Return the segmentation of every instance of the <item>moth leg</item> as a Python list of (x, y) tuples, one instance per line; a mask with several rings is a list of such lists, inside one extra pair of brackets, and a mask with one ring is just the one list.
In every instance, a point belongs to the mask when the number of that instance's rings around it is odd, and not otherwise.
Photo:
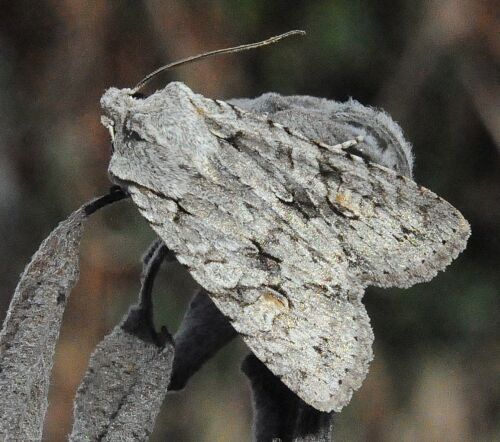
[(175, 347), (175, 355), (169, 391), (175, 391), (184, 388), (191, 376), (199, 370), (203, 364), (225, 345), (236, 336), (236, 332), (228, 320), (213, 303), (205, 290), (200, 289), (193, 298), (177, 332), (174, 337)]
[(160, 240), (155, 240), (148, 249), (143, 258), (143, 269), (141, 277), (141, 290), (138, 304), (133, 306), (130, 310), (127, 318), (122, 325), (122, 328), (134, 335), (139, 337), (145, 341), (153, 342), (161, 347), (169, 337), (167, 330), (164, 326), (159, 333), (155, 330), (153, 318), (153, 309), (152, 294), (154, 281), (161, 265), (165, 259), (171, 259), (173, 255), (164, 243)]
[(309, 441), (326, 442), (332, 440), (334, 412), (329, 413), (321, 412), (308, 405), (283, 384), (255, 355), (249, 354), (242, 363), (242, 370), (249, 379), (251, 385), (254, 407), (254, 441), (259, 442), (278, 440), (290, 442)]
[(338, 148), (346, 150), (347, 149), (358, 144), (364, 140), (364, 136), (360, 135), (353, 139), (348, 140), (344, 142), (336, 144), (337, 145), (332, 146), (332, 148)]
[(124, 190), (119, 186), (114, 185), (109, 189), (109, 193), (99, 198), (93, 200), (84, 205), (84, 210), (86, 215), (88, 216), (94, 213), (98, 210), (114, 202), (116, 202), (129, 197), (130, 195)]
[[(176, 257), (174, 253), (169, 249), (167, 247), (160, 238), (156, 238), (151, 244), (143, 255), (142, 260), (143, 266), (145, 270), (149, 262), (154, 255), (157, 249), (161, 246), (165, 248), (163, 252), (163, 259), (167, 262), (171, 262), (176, 261)], [(141, 279), (145, 277), (143, 269), (143, 274), (141, 275)]]
[[(192, 299), (186, 313), (174, 338), (175, 346), (175, 354), (169, 391), (175, 391), (184, 388), (191, 376), (198, 371), (205, 362), (209, 359), (221, 348), (236, 336), (236, 332), (227, 319), (213, 303), (205, 291), (201, 288)], [(159, 251), (163, 248), (163, 259), (170, 261), (176, 260), (174, 253), (166, 248), (161, 239), (157, 239), (150, 246), (143, 256), (144, 267), (148, 267)], [(141, 314), (150, 317), (149, 321), (152, 325), (152, 305), (150, 285), (146, 284), (143, 274), (143, 285), (147, 289), (141, 293)]]

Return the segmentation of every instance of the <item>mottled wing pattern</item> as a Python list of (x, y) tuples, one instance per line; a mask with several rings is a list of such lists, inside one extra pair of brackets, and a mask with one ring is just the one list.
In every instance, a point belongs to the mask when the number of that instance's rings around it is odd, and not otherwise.
[(458, 210), (434, 193), (395, 171), (345, 151), (342, 147), (325, 146), (321, 141), (305, 140), (302, 134), (251, 113), (245, 113), (231, 105), (219, 101), (218, 106), (228, 106), (235, 114), (221, 112), (205, 115), (205, 121), (213, 134), (239, 151), (243, 162), (255, 160), (264, 171), (267, 180), (263, 180), (279, 201), (296, 209), (294, 213), (306, 221), (322, 219), (328, 227), (331, 244), (337, 242), (350, 265), (348, 270), (364, 287), (370, 285), (408, 287), (416, 283), (431, 280), (438, 271), (444, 269), (464, 248), (470, 232), (469, 225)]
[[(210, 293), (215, 303), (230, 320), (252, 350), (287, 385), (306, 402), (322, 411), (339, 410), (349, 402), (353, 390), (359, 388), (368, 370), (373, 337), (367, 314), (361, 300), (365, 286), (372, 285), (405, 287), (429, 279), (448, 264), (464, 246), (469, 231), (467, 223), (454, 208), (436, 195), (393, 171), (345, 151), (308, 138), (265, 117), (244, 111), (226, 102), (210, 100), (193, 93), (182, 84), (176, 84), (178, 94), (187, 97), (190, 104), (187, 109), (201, 126), (195, 136), (216, 141), (217, 148), (210, 150), (196, 174), (192, 176), (181, 198), (174, 198), (151, 179), (144, 185), (131, 179), (117, 167), (110, 170), (116, 177), (127, 180), (132, 197), (144, 216), (200, 284)], [(162, 170), (162, 160), (168, 153), (168, 145), (154, 145), (156, 152), (166, 152), (155, 157), (155, 168)], [(161, 112), (151, 117), (151, 124), (162, 124)]]

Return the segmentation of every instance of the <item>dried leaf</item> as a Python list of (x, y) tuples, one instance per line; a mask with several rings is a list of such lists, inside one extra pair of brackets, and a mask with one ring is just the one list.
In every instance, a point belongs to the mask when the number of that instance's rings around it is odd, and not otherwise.
[(71, 214), (68, 219), (60, 223), (43, 242), (22, 274), (9, 308), (0, 336), (0, 439), (27, 441), (41, 440), (44, 419), (48, 404), (47, 397), (55, 347), (58, 336), (67, 299), (79, 276), (79, 248), (82, 235), (84, 222), (89, 215), (102, 206), (126, 197), (122, 191), (114, 191), (108, 195), (90, 202)]
[(58, 226), (41, 245), (22, 275), (17, 287), (0, 335), (0, 435), (2, 439), (8, 437), (17, 440), (41, 440), (44, 416), (48, 405), (47, 397), (54, 352), (67, 299), (79, 276), (78, 253), (86, 212), (81, 208)]
[(90, 361), (89, 368), (79, 389), (75, 403), (75, 421), (70, 439), (72, 441), (92, 440), (113, 441), (139, 441), (147, 439), (153, 428), (154, 422), (168, 387), (174, 352), (171, 341), (162, 348), (151, 342), (147, 342), (118, 326), (99, 344)]
[(160, 264), (168, 251), (164, 245), (155, 242), (152, 251), (145, 256), (145, 269), (140, 303), (131, 310), (120, 325), (100, 343), (91, 358), (87, 372), (78, 390), (75, 402), (75, 420), (70, 441), (143, 441), (148, 439), (168, 388), (174, 356), (174, 347), (171, 339), (164, 328), (160, 334), (155, 332), (152, 321), (152, 311), (151, 294), (153, 281)]

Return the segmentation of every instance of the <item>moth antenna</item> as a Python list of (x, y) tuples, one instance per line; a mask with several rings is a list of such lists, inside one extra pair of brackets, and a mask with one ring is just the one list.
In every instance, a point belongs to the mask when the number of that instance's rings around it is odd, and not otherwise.
[(203, 59), (212, 56), (224, 54), (234, 53), (257, 48), (275, 43), (285, 38), (295, 35), (304, 35), (307, 33), (302, 30), (293, 30), (282, 34), (271, 37), (263, 41), (227, 48), (215, 50), (182, 59), (177, 61), (163, 66), (157, 69), (146, 76), (133, 88), (132, 95), (136, 93), (148, 83), (153, 78), (159, 74), (171, 68)]

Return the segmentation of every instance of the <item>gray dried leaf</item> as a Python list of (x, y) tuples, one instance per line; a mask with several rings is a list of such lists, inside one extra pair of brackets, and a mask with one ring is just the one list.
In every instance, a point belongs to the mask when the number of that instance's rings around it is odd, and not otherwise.
[(105, 205), (125, 197), (122, 191), (116, 191), (88, 203), (70, 215), (68, 219), (60, 223), (42, 243), (22, 274), (12, 300), (0, 334), (0, 439), (5, 440), (36, 441), (42, 438), (43, 423), (48, 404), (47, 397), (55, 347), (68, 297), (79, 276), (79, 248), (83, 230), (83, 225), (88, 215)]
[(127, 332), (121, 327), (117, 327), (98, 346), (91, 359), (88, 370), (80, 387), (75, 402), (75, 419), (70, 441), (146, 441), (154, 428), (154, 422), (159, 411), (167, 390), (174, 353), (173, 346), (169, 341), (162, 349), (153, 343), (144, 341), (140, 338)]
[(30, 441), (41, 440), (44, 418), (48, 404), (47, 397), (55, 347), (58, 336), (67, 299), (79, 276), (79, 248), (86, 212), (81, 208), (60, 224), (41, 245), (24, 271), (19, 282), (9, 308), (0, 337), (0, 440), (23, 440)]
[[(295, 120), (304, 119), (295, 130), (274, 121), (272, 116), (245, 111), (232, 104), (199, 96), (181, 83), (172, 83), (146, 99), (133, 98), (130, 90), (109, 89), (102, 98), (103, 122), (114, 136), (114, 151), (108, 171), (116, 182), (127, 188), (143, 216), (192, 274), (260, 360), (292, 390), (307, 403), (322, 411), (341, 410), (365, 378), (372, 355), (373, 332), (361, 300), (367, 285), (406, 287), (431, 279), (463, 250), (470, 232), (468, 223), (453, 206), (407, 177), (372, 160), (411, 175), (411, 153), (396, 124), (386, 116), (353, 103), (342, 105), (331, 104), (332, 127), (321, 127), (328, 117), (316, 120), (310, 113), (315, 109), (320, 116), (328, 106), (308, 97), (281, 100), (306, 105), (293, 107)], [(333, 146), (318, 138), (333, 130), (330, 141), (355, 133), (364, 136), (364, 141), (340, 139), (343, 144)]]
[(159, 335), (153, 328), (151, 294), (154, 278), (162, 261), (168, 252), (165, 246), (157, 242), (146, 256), (140, 303), (132, 308), (121, 323), (98, 346), (91, 358), (88, 369), (80, 386), (75, 400), (74, 423), (70, 441), (146, 441), (151, 433), (169, 384), (174, 355), (173, 341), (164, 328)]

